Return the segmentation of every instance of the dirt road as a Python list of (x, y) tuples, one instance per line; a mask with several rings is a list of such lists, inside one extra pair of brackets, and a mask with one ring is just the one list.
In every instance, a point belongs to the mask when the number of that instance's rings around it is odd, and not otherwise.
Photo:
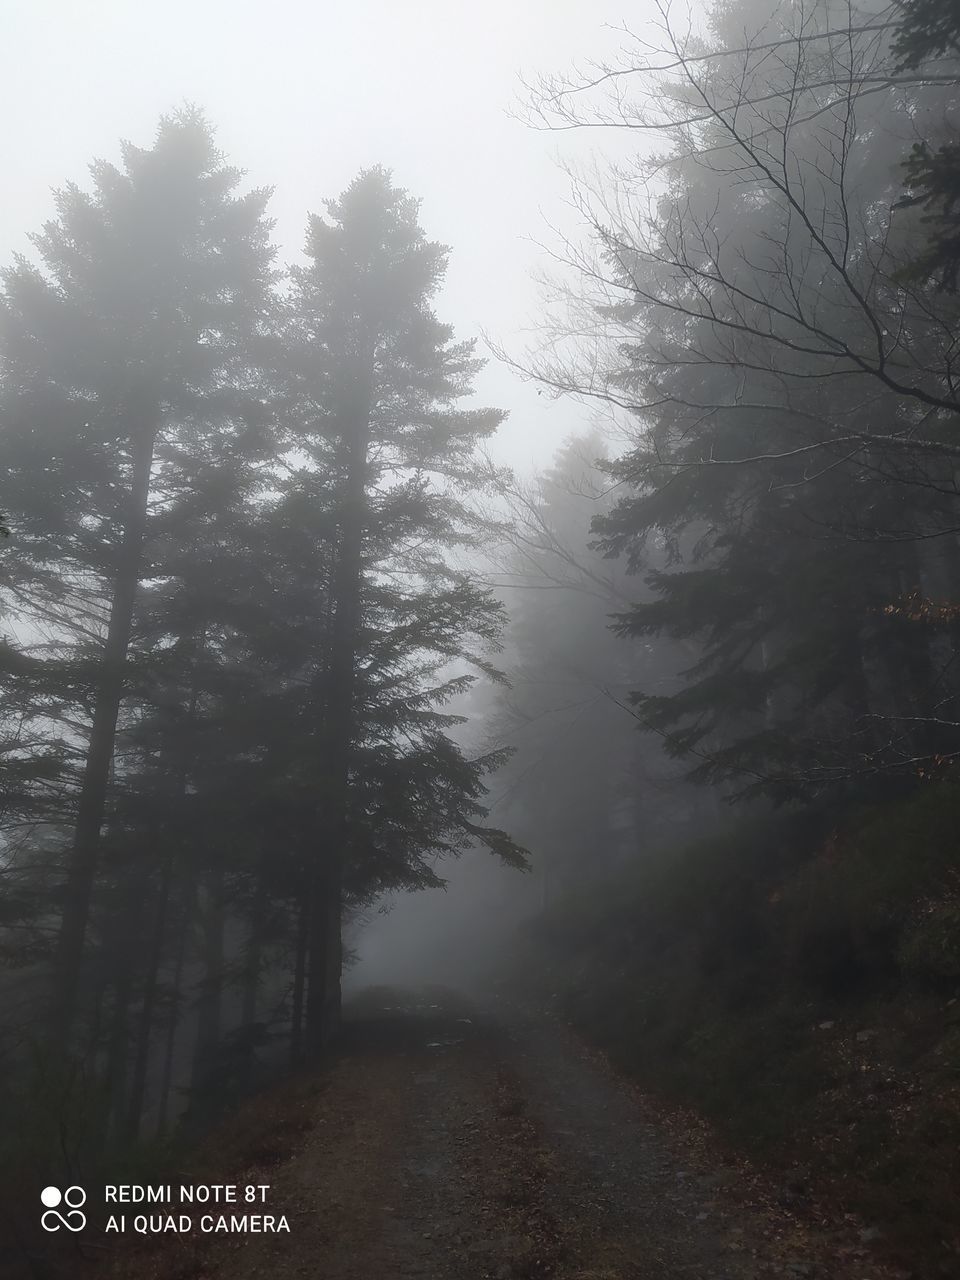
[(908, 1273), (884, 1268), (862, 1238), (864, 1226), (800, 1200), (723, 1155), (702, 1126), (649, 1103), (564, 1028), (493, 997), (478, 1008), (441, 993), (413, 996), (381, 991), (369, 993), (356, 1004), (344, 1056), (322, 1077), (248, 1103), (217, 1158), (231, 1166), (225, 1176), (270, 1184), (271, 1211), (288, 1216), (290, 1234), (169, 1237), (133, 1259), (118, 1257), (114, 1274), (177, 1280), (243, 1280), (309, 1277), (319, 1280), (539, 1280), (759, 1280), (770, 1277), (816, 1280), (879, 1280)]

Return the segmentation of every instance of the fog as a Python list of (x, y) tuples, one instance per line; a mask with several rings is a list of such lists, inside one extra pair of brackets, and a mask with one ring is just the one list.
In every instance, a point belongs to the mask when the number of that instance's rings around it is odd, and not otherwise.
[[(613, 1276), (547, 1204), (596, 1205), (600, 1184), (621, 1261), (660, 1231), (666, 1275), (714, 1276), (718, 1250), (753, 1257), (789, 1228), (718, 1209), (723, 1169), (688, 1184), (656, 1113), (641, 1151), (625, 1139), (642, 1120), (626, 1081), (721, 1126), (738, 1151), (793, 1167), (784, 1191), (754, 1198), (816, 1221), (829, 1184), (851, 1198), (830, 1229), (843, 1259), (923, 1239), (928, 1274), (946, 1274), (960, 1216), (956, 1131), (958, 628), (960, 28), (949, 0), (655, 3), (419, 4), (131, 4), (6, 3), (0, 305), (0, 1058), (6, 1073), (0, 1168), (15, 1221), (126, 1161), (159, 1175), (239, 1116), (274, 1129), (219, 1160), (282, 1166), (314, 1203), (314, 1173), (291, 1173), (280, 1137), (330, 1126), (315, 1172), (342, 1153), (348, 1259), (325, 1255), (336, 1232), (293, 1260), (331, 1275)], [(31, 1277), (65, 1275), (43, 1223), (8, 1250)], [(769, 1274), (834, 1275), (784, 1254)], [(439, 1200), (416, 1178), (461, 1169)], [(414, 1240), (449, 1242), (443, 1266)], [(371, 1181), (403, 1166), (400, 1192)], [(449, 1144), (469, 1129), (475, 1156)]]
[[(30, 250), (25, 236), (52, 214), (50, 191), (68, 181), (83, 182), (91, 158), (116, 159), (120, 137), (148, 146), (160, 115), (188, 102), (204, 109), (225, 155), (248, 171), (250, 185), (275, 187), (269, 210), (283, 260), (300, 255), (306, 211), (337, 195), (360, 169), (379, 164), (393, 170), (397, 183), (422, 200), (422, 223), (429, 236), (454, 247), (439, 310), (464, 338), (486, 333), (519, 353), (537, 322), (539, 292), (535, 277), (558, 247), (554, 230), (577, 226), (563, 164), (587, 163), (596, 150), (593, 139), (536, 132), (517, 118), (525, 99), (523, 81), (612, 53), (622, 41), (623, 6), (567, 0), (527, 0), (521, 7), (500, 1), (478, 8), (432, 0), (410, 5), (371, 0), (340, 7), (283, 1), (268, 12), (252, 2), (191, 4), (175, 0), (159, 16), (122, 0), (84, 5), (11, 1), (3, 7), (5, 40), (29, 55), (12, 61), (0, 90), (5, 116), (30, 123), (5, 137), (5, 199), (0, 215), (0, 241), (7, 253)], [(588, 419), (574, 403), (546, 404), (533, 388), (494, 363), (477, 380), (482, 402), (508, 406), (511, 416), (491, 446), (497, 457), (524, 468), (545, 463), (554, 448)], [(631, 27), (643, 30), (644, 13), (632, 12)]]
[[(526, 81), (614, 51), (623, 40), (621, 7), (568, 2), (486, 6), (482, 11), (438, 3), (404, 6), (370, 1), (336, 12), (317, 5), (283, 4), (265, 16), (257, 4), (168, 5), (160, 22), (121, 0), (81, 9), (71, 4), (10, 4), (4, 19), (9, 41), (33, 54), (13, 65), (0, 90), (6, 112), (32, 122), (6, 140), (7, 197), (0, 215), (0, 243), (33, 256), (26, 234), (52, 215), (51, 189), (83, 180), (92, 157), (116, 161), (120, 137), (145, 146), (161, 114), (186, 103), (199, 105), (215, 129), (217, 146), (244, 168), (249, 185), (274, 187), (269, 209), (279, 253), (286, 261), (300, 258), (305, 213), (341, 191), (359, 169), (380, 164), (422, 202), (421, 221), (427, 235), (455, 247), (437, 308), (462, 338), (484, 334), (520, 358), (535, 333), (543, 272), (553, 269), (562, 234), (574, 234), (582, 218), (571, 206), (565, 166), (591, 162), (594, 140), (534, 130), (522, 119)], [(445, 868), (448, 887), (416, 899), (395, 895), (368, 919), (355, 980), (378, 963), (422, 970), (468, 938), (481, 951), (509, 932), (513, 891), (497, 869), (471, 857), (469, 869)], [(477, 400), (508, 408), (509, 416), (488, 446), (492, 458), (525, 471), (544, 465), (562, 441), (588, 424), (596, 409), (575, 402), (550, 400), (499, 361), (490, 361), (475, 380)]]

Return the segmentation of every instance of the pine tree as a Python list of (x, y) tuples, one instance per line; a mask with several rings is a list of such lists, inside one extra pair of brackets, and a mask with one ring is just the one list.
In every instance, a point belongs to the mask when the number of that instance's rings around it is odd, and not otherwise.
[[(960, 140), (955, 127), (951, 132), (948, 125), (947, 137), (926, 138), (914, 144), (906, 163), (906, 186), (909, 194), (900, 203), (906, 206), (921, 206), (928, 243), (901, 274), (908, 281), (933, 279), (939, 287), (955, 292), (960, 274)], [(952, 0), (913, 0), (904, 7), (894, 46), (899, 71), (936, 71), (942, 75), (952, 67), (956, 74), (960, 51), (960, 10)]]
[(29, 929), (61, 913), (54, 1023), (60, 1049), (85, 1014), (83, 1049), (111, 1100), (93, 1144), (133, 1142), (154, 1105), (160, 1129), (168, 1124), (183, 1050), (192, 1057), (191, 1114), (223, 1104), (250, 1080), (255, 1047), (288, 1024), (296, 1054), (306, 1038), (314, 1048), (336, 1029), (343, 918), (385, 891), (441, 884), (438, 861), (479, 842), (516, 866), (524, 857), (509, 836), (485, 824), (485, 779), (503, 753), (467, 757), (452, 736), (461, 719), (448, 706), (490, 662), (504, 621), (500, 604), (455, 558), (485, 532), (472, 501), (481, 477), (473, 449), (503, 418), (499, 411), (458, 408), (479, 363), (430, 310), (447, 256), (418, 227), (416, 205), (379, 170), (364, 175), (310, 227), (307, 267), (296, 268), (284, 303), (274, 293), (264, 191), (241, 197), (200, 116), (188, 113), (163, 122), (153, 151), (125, 147), (123, 170), (95, 165), (93, 195), (69, 187), (38, 244), (43, 269), (20, 261), (6, 277), (3, 399), (17, 540), (3, 564), (3, 603), (17, 630), (0, 651), (9, 825), (4, 854), (17, 883), (6, 913)]
[[(308, 1042), (315, 1048), (335, 1031), (339, 1017), (342, 907), (355, 868), (372, 857), (354, 815), (367, 803), (358, 784), (359, 757), (376, 764), (377, 751), (364, 743), (361, 727), (364, 708), (377, 706), (365, 685), (370, 678), (402, 681), (389, 715), (401, 719), (378, 730), (388, 742), (404, 720), (419, 722), (423, 754), (416, 767), (390, 749), (383, 761), (395, 775), (391, 784), (422, 791), (425, 846), (430, 847), (430, 810), (465, 833), (477, 834), (468, 811), (480, 789), (477, 774), (443, 735), (438, 713), (427, 709), (423, 681), (438, 664), (461, 656), (471, 635), (492, 642), (499, 624), (497, 604), (448, 564), (449, 552), (474, 538), (476, 523), (461, 495), (476, 479), (473, 453), (476, 443), (494, 431), (504, 415), (493, 409), (457, 409), (478, 366), (471, 342), (457, 343), (430, 307), (446, 269), (447, 249), (427, 240), (417, 221), (418, 203), (393, 185), (385, 170), (365, 171), (308, 226), (307, 266), (294, 269), (287, 365), (292, 439), (334, 483), (334, 553), (329, 584), (329, 633), (321, 682), (319, 814), (309, 893)], [(495, 833), (485, 837), (513, 857), (510, 844)], [(414, 677), (418, 649), (424, 673)], [(409, 827), (401, 845), (411, 851)]]
[(89, 911), (96, 877), (120, 709), (126, 693), (128, 655), (140, 591), (151, 551), (152, 515), (184, 481), (183, 456), (204, 450), (211, 471), (237, 451), (245, 453), (257, 435), (263, 410), (248, 374), (250, 345), (264, 324), (272, 280), (264, 191), (235, 195), (240, 176), (216, 151), (210, 130), (197, 111), (186, 111), (162, 121), (152, 150), (124, 144), (122, 169), (100, 161), (92, 167), (93, 193), (70, 184), (57, 195), (57, 215), (33, 241), (43, 266), (20, 260), (6, 275), (1, 323), (4, 354), (3, 409), (7, 430), (8, 506), (18, 528), (17, 546), (3, 566), (11, 599), (28, 602), (36, 618), (85, 596), (103, 622), (84, 641), (92, 679), (89, 727), (81, 730), (86, 739), (56, 959), (55, 1035), (63, 1042), (75, 1021)]
[[(789, 798), (916, 767), (956, 751), (956, 686), (942, 636), (908, 622), (908, 598), (930, 599), (956, 555), (954, 302), (905, 285), (902, 272), (916, 245), (916, 222), (893, 211), (899, 193), (890, 148), (913, 132), (913, 111), (951, 93), (918, 77), (904, 92), (868, 96), (862, 87), (894, 72), (889, 35), (877, 35), (867, 14), (846, 33), (847, 16), (824, 0), (787, 33), (763, 6), (747, 1), (713, 10), (709, 42), (675, 39), (676, 77), (659, 75), (642, 53), (616, 80), (645, 125), (661, 127), (671, 136), (671, 150), (617, 184), (594, 218), (598, 257), (584, 284), (611, 339), (607, 365), (539, 366), (550, 385), (598, 396), (633, 415), (635, 444), (610, 469), (626, 497), (596, 525), (606, 551), (625, 556), (656, 596), (622, 612), (618, 630), (634, 640), (657, 635), (699, 647), (684, 689), (666, 694), (647, 687), (636, 698), (637, 713), (702, 780), (731, 783), (743, 793)], [(622, 119), (623, 101), (590, 115), (589, 96), (564, 95), (542, 100), (566, 122)], [(663, 545), (671, 558), (651, 571), (649, 551)]]
[(642, 735), (626, 699), (639, 680), (665, 690), (676, 686), (677, 655), (668, 645), (625, 644), (610, 632), (611, 616), (628, 605), (637, 585), (616, 561), (604, 557), (591, 536), (591, 522), (613, 503), (602, 467), (607, 449), (598, 432), (569, 441), (555, 456), (552, 466), (529, 483), (507, 478), (502, 495), (512, 518), (505, 534), (507, 548), (496, 575), (511, 617), (505, 638), (509, 686), (490, 689), (485, 717), (491, 739), (515, 752), (497, 777), (498, 802), (514, 834), (530, 849), (540, 876), (542, 900), (579, 886), (629, 862), (681, 825), (698, 818), (691, 788), (681, 789), (676, 768), (663, 760), (657, 742)]

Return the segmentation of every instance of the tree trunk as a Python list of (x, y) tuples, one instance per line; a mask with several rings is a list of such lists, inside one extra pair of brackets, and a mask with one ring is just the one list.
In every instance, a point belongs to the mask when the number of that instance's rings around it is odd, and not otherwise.
[(349, 841), (350, 760), (355, 731), (354, 707), (357, 647), (362, 616), (363, 552), (368, 512), (366, 496), (371, 405), (372, 350), (360, 355), (341, 419), (341, 451), (345, 472), (344, 496), (340, 511), (338, 552), (333, 583), (333, 606), (324, 729), (326, 771), (321, 818), (322, 844), (317, 852), (312, 877), (306, 1031), (308, 1052), (320, 1052), (339, 1031), (341, 1007), (342, 919), (344, 865)]
[(315, 1054), (327, 1047), (339, 1031), (341, 1010), (342, 928), (342, 853), (347, 824), (333, 820), (329, 839), (319, 856), (323, 859), (313, 880), (313, 898), (310, 911), (310, 933), (308, 959), (305, 1041), (308, 1054)]
[(257, 882), (252, 906), (247, 944), (242, 973), (240, 1028), (242, 1047), (239, 1069), (239, 1083), (242, 1091), (248, 1091), (252, 1082), (256, 1060), (257, 1034), (254, 1027), (257, 1022), (257, 998), (260, 984), (263, 949), (263, 934), (267, 913), (267, 895), (264, 877), (261, 869), (257, 876)]
[[(130, 1040), (130, 1007), (133, 985), (140, 961), (140, 944), (146, 898), (144, 863), (138, 860), (125, 874), (110, 902), (101, 947), (101, 963), (104, 974), (103, 988), (112, 992), (109, 1030), (106, 1036), (106, 1060), (104, 1070), (104, 1090), (105, 1104), (100, 1140), (104, 1145), (110, 1137), (119, 1138), (122, 1132), (124, 1107), (127, 1094)], [(90, 1044), (96, 1046), (100, 1040), (96, 1026), (91, 1026)]]
[(304, 1012), (304, 999), (310, 930), (309, 923), (309, 900), (306, 894), (298, 906), (296, 948), (295, 955), (291, 1018), (291, 1062), (294, 1066), (300, 1062), (303, 1050)]
[(173, 978), (173, 998), (169, 1024), (167, 1030), (161, 1081), (159, 1091), (159, 1105), (157, 1125), (157, 1137), (163, 1137), (166, 1128), (173, 1069), (173, 1061), (177, 1030), (179, 1025), (182, 977), (188, 938), (193, 915), (193, 895), (191, 891), (186, 897)]
[(257, 885), (251, 915), (249, 934), (243, 974), (243, 985), (241, 1015), (241, 1025), (248, 1026), (256, 1022), (257, 1008), (257, 997), (259, 986), (262, 955), (262, 939), (267, 907), (267, 894), (263, 876), (260, 872), (257, 879)]
[(134, 975), (137, 965), (137, 944), (140, 937), (145, 897), (143, 877), (139, 871), (130, 878), (119, 903), (120, 908), (113, 945), (113, 965), (115, 969), (113, 1014), (106, 1069), (106, 1089), (109, 1111), (109, 1121), (118, 1139), (121, 1131), (123, 1111), (127, 1095), (126, 1088), (130, 1042), (129, 1009)]
[(207, 886), (207, 901), (201, 913), (202, 942), (201, 946), (204, 972), (198, 1005), (197, 1032), (192, 1075), (192, 1089), (203, 1091), (210, 1081), (210, 1075), (221, 1040), (222, 1025), (223, 951), (224, 934), (223, 887), (223, 872), (217, 871), (209, 874)]
[(139, 578), (151, 472), (157, 427), (152, 425), (132, 441), (132, 476), (127, 515), (117, 564), (108, 630), (101, 661), (92, 725), (78, 807), (73, 846), (64, 893), (63, 911), (54, 964), (55, 980), (52, 1013), (53, 1044), (61, 1052), (66, 1052), (76, 1017), (86, 932), (94, 882), (119, 710), (123, 694), (125, 668)]
[(149, 1060), (149, 1055), (159, 971), (162, 960), (172, 875), (172, 855), (168, 855), (164, 863), (159, 899), (145, 978), (145, 986), (138, 1030), (135, 1063), (126, 1122), (126, 1139), (131, 1144), (137, 1140), (142, 1112)]

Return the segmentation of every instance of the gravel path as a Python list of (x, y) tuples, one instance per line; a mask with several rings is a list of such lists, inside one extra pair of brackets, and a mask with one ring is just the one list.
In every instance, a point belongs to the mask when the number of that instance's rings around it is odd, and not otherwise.
[[(290, 1218), (290, 1235), (168, 1239), (95, 1267), (100, 1274), (149, 1280), (287, 1280), (295, 1276), (321, 1280), (690, 1280), (888, 1280), (899, 1275), (871, 1257), (855, 1223), (811, 1205), (785, 1207), (782, 1193), (744, 1165), (724, 1156), (701, 1124), (653, 1105), (550, 1018), (490, 997), (472, 1006), (447, 993), (415, 995), (376, 990), (359, 1000), (343, 1055), (325, 1074), (249, 1102), (234, 1121), (234, 1145), (222, 1155), (224, 1177), (271, 1183), (271, 1204)], [(295, 1141), (264, 1150), (263, 1127), (297, 1135)], [(243, 1149), (245, 1127), (259, 1136)]]

